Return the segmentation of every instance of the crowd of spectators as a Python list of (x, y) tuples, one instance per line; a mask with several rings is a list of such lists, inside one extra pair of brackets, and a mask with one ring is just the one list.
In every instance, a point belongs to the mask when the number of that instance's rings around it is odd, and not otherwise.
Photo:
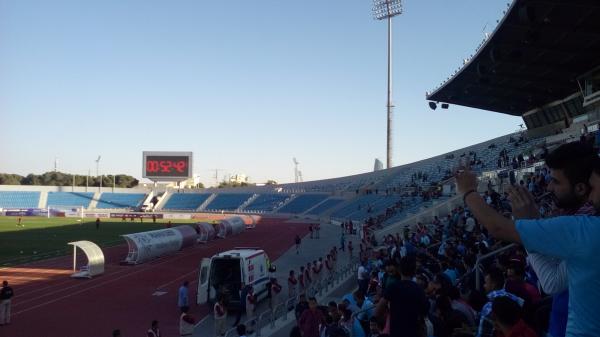
[[(600, 206), (600, 161), (595, 150), (585, 143), (577, 142), (560, 146), (546, 157), (546, 167), (527, 175), (506, 193), (500, 194), (490, 186), (484, 194), (477, 193), (478, 183), (475, 174), (465, 167), (457, 171), (457, 184), (466, 206), (456, 208), (443, 217), (435, 217), (427, 224), (417, 223), (413, 229), (386, 236), (380, 243), (366, 235), (360, 245), (357, 290), (335, 302), (319, 305), (314, 298), (307, 306), (315, 310), (298, 323), (303, 336), (479, 336), (553, 336), (600, 336), (600, 263), (594, 256), (600, 249), (600, 224), (594, 215)], [(312, 331), (302, 327), (312, 321)]]

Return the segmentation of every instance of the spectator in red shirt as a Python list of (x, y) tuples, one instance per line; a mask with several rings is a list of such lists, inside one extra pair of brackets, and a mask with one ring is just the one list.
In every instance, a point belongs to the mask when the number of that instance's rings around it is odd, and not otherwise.
[(282, 290), (282, 287), (278, 282), (276, 278), (271, 278), (271, 282), (270, 289), (271, 289), (270, 294), (270, 306), (271, 310), (275, 310), (276, 306), (278, 305), (280, 300), (279, 296)]
[(524, 269), (522, 265), (513, 263), (507, 270), (507, 281), (506, 288), (514, 286), (523, 290), (525, 298), (523, 297), (526, 300), (530, 300), (532, 304), (536, 303), (541, 299), (540, 294), (537, 288), (529, 283), (525, 282), (525, 273)]
[(306, 292), (307, 288), (305, 277), (305, 267), (303, 266), (300, 267), (300, 273), (299, 271), (298, 278), (299, 290), (300, 294), (304, 294)]
[(220, 295), (217, 302), (215, 303), (213, 313), (214, 311), (215, 331), (215, 336), (225, 336), (225, 329), (227, 318), (227, 310), (225, 306), (225, 302), (223, 297), (224, 296)]
[(323, 313), (318, 309), (317, 300), (312, 296), (309, 300), (309, 309), (304, 311), (301, 316), (298, 322), (303, 337), (319, 337), (320, 335), (319, 326), (325, 324), (325, 318)]
[(497, 333), (498, 336), (505, 337), (537, 337), (537, 334), (521, 319), (521, 307), (514, 301), (508, 297), (504, 296), (501, 296), (494, 299), (492, 305), (492, 315)]

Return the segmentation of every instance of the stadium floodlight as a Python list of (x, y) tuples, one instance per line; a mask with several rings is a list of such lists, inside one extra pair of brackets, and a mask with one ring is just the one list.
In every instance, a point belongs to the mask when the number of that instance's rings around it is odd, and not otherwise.
[(401, 0), (374, 0), (373, 9), (373, 14), (376, 20), (381, 20), (392, 17), (396, 15), (402, 14), (403, 9)]
[(402, 0), (373, 0), (373, 15), (376, 20), (380, 20), (387, 19), (387, 38), (388, 36), (387, 43), (387, 95), (387, 160), (386, 164), (388, 169), (392, 167), (392, 122), (393, 108), (394, 106), (392, 102), (392, 43), (392, 17), (403, 13)]
[(300, 178), (300, 174), (298, 168), (299, 163), (295, 157), (294, 156), (293, 160), (295, 167), (294, 166), (295, 183), (298, 183), (300, 181), (299, 176)]
[(103, 177), (99, 176), (99, 164), (101, 159), (101, 155), (100, 154), (96, 160), (95, 159), (96, 165), (97, 177), (100, 177), (99, 188), (99, 192), (103, 191), (102, 190), (102, 178)]

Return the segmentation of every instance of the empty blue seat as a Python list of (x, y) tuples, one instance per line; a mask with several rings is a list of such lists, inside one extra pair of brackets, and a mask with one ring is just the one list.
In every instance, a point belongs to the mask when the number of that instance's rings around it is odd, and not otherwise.
[(18, 191), (0, 191), (0, 208), (37, 208), (39, 203), (40, 197), (40, 192)]
[(101, 209), (122, 208), (138, 208), (145, 198), (146, 194), (140, 193), (102, 193), (95, 208)]
[(310, 210), (307, 214), (310, 215), (318, 215), (325, 212), (330, 209), (338, 205), (344, 201), (344, 199), (339, 199), (331, 198), (327, 200), (326, 200), (317, 206)]
[(94, 194), (93, 192), (48, 192), (48, 196), (47, 203), (48, 207), (59, 206), (80, 206), (86, 208), (88, 208)]
[(287, 194), (261, 194), (255, 199), (247, 206), (245, 208), (246, 211), (271, 212), (278, 206), (288, 198), (291, 197)]
[(219, 211), (223, 210), (232, 211), (238, 208), (251, 197), (254, 195), (252, 194), (228, 194), (222, 193), (224, 194), (219, 194), (207, 205), (206, 210)]
[(173, 193), (166, 202), (162, 208), (162, 209), (167, 210), (195, 210), (210, 197), (210, 194), (190, 193)]
[(280, 213), (288, 213), (299, 214), (304, 212), (313, 207), (329, 197), (325, 194), (301, 194), (292, 200), (287, 204), (277, 211)]

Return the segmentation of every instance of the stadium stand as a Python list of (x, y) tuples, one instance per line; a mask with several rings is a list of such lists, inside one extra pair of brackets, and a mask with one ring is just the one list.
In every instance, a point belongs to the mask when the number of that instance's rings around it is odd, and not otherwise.
[(369, 195), (364, 195), (357, 198), (347, 205), (331, 214), (331, 217), (335, 219), (341, 219), (346, 220), (349, 215), (361, 210), (361, 209), (370, 207), (368, 206), (376, 201), (382, 196), (374, 194)]
[(47, 203), (48, 207), (57, 206), (80, 206), (86, 208), (88, 208), (93, 198), (94, 194), (93, 192), (83, 192), (79, 193), (75, 192), (48, 192), (48, 196)]
[(306, 211), (315, 206), (319, 203), (328, 198), (328, 194), (302, 194), (297, 196), (293, 199), (287, 204), (280, 208), (277, 212), (279, 213), (283, 213), (300, 214)]
[(252, 194), (235, 194), (224, 193), (220, 194), (217, 194), (215, 198), (206, 206), (205, 210), (210, 211), (233, 211), (237, 209), (246, 201), (254, 195)]
[(110, 209), (133, 208), (138, 208), (143, 201), (146, 194), (140, 193), (102, 193), (95, 208), (102, 209)]
[(190, 193), (174, 193), (170, 195), (162, 208), (164, 210), (185, 210), (189, 211), (194, 210), (201, 206), (212, 194)]
[(40, 192), (18, 191), (0, 191), (0, 208), (37, 208), (40, 198)]
[(271, 212), (277, 207), (287, 200), (291, 196), (288, 194), (261, 194), (249, 204), (245, 207), (244, 211), (249, 212), (255, 212), (266, 213)]
[(329, 198), (317, 206), (311, 209), (310, 210), (310, 211), (305, 214), (310, 215), (319, 215), (326, 212), (331, 209), (339, 205), (345, 201), (344, 199), (334, 198)]

